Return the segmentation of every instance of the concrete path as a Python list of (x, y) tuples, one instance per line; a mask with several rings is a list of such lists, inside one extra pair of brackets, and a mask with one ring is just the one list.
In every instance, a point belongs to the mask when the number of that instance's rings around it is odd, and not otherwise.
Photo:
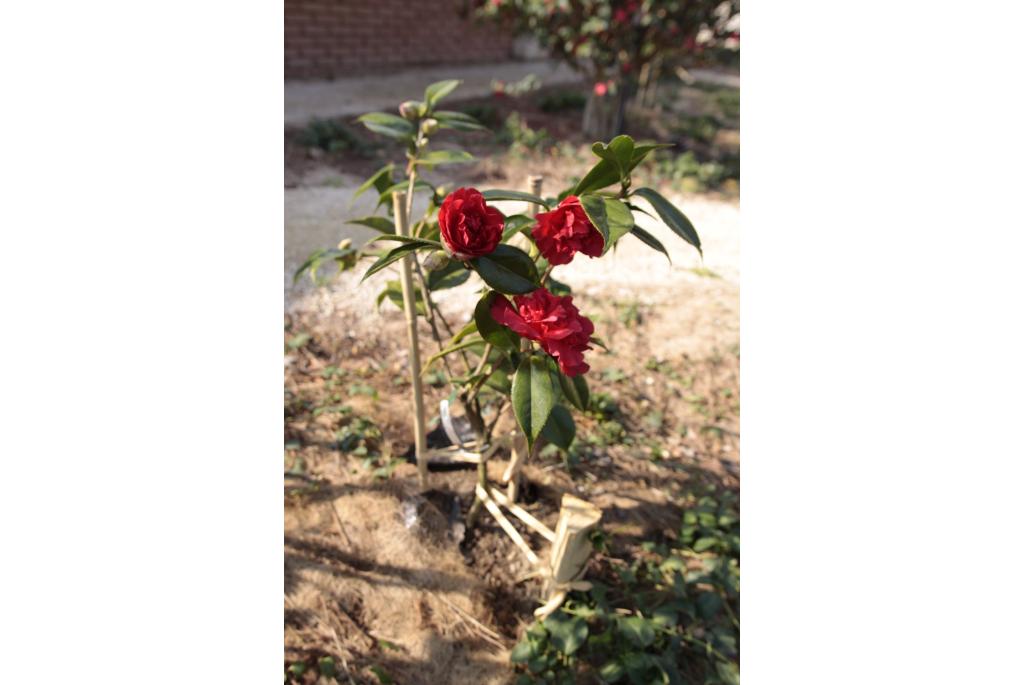
[(496, 79), (508, 82), (517, 81), (533, 73), (543, 86), (577, 83), (581, 78), (566, 65), (549, 60), (540, 60), (468, 65), (436, 66), (417, 68), (406, 68), (396, 73), (339, 79), (332, 81), (284, 82), (284, 122), (286, 126), (300, 126), (312, 119), (361, 114), (369, 111), (393, 109), (401, 101), (421, 98), (425, 86), (436, 81), (453, 78), (464, 81), (455, 94), (460, 98), (487, 96), (491, 91), (491, 80)]

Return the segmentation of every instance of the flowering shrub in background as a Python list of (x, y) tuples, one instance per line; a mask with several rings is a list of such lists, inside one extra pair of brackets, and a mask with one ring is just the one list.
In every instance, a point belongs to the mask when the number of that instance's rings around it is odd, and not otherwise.
[(693, 64), (712, 59), (723, 50), (737, 50), (739, 37), (735, 19), (739, 12), (739, 0), (476, 0), (476, 16), (497, 22), (505, 29), (532, 34), (553, 57), (563, 60), (586, 77), (593, 89), (584, 118), (584, 134), (606, 138), (621, 131), (623, 103), (640, 87), (646, 89), (651, 82), (656, 82), (666, 61), (679, 60)]

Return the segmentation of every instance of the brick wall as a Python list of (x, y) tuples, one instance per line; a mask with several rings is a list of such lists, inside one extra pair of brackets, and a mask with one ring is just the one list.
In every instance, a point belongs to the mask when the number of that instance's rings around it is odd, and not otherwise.
[(459, 18), (458, 10), (471, 4), (465, 0), (284, 0), (285, 79), (321, 79), (352, 75), (408, 65), (492, 61), (510, 57), (513, 39), (500, 34), (492, 27)]

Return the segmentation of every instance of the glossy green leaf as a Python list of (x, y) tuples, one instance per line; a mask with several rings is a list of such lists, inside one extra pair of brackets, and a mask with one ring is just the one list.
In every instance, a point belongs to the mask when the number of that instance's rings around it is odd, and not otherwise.
[(477, 331), (475, 320), (472, 320), (452, 337), (451, 343), (457, 343), (470, 334)]
[(634, 225), (631, 233), (642, 242), (652, 248), (664, 254), (671, 265), (671, 257), (662, 243), (647, 231), (638, 226)]
[(623, 236), (630, 232), (634, 227), (634, 220), (631, 211), (622, 201), (612, 198), (604, 198), (605, 212), (608, 223), (608, 233), (603, 252), (606, 253)]
[(512, 382), (512, 403), (515, 416), (526, 437), (531, 449), (534, 442), (541, 432), (558, 399), (557, 385), (544, 358), (536, 355), (531, 355), (524, 358), (519, 365)]
[(413, 125), (405, 119), (393, 114), (378, 112), (361, 115), (357, 120), (362, 123), (368, 129), (379, 134), (398, 139), (410, 138), (414, 132)]
[(638, 196), (648, 201), (657, 213), (660, 219), (674, 232), (696, 248), (702, 254), (700, 239), (693, 225), (683, 213), (659, 193), (651, 188), (644, 187), (634, 190), (633, 195)]
[(620, 181), (620, 174), (617, 165), (607, 160), (602, 160), (592, 167), (588, 172), (575, 187), (570, 194), (580, 196), (584, 193), (596, 191), (616, 183)]
[(395, 234), (383, 234), (373, 238), (370, 242), (397, 242), (413, 244), (420, 244), (426, 246), (431, 246), (437, 249), (443, 249), (443, 245), (438, 241), (417, 237)]
[(464, 267), (463, 263), (456, 260), (451, 260), (444, 267), (428, 272), (427, 277), (427, 281), (428, 289), (433, 292), (459, 286), (464, 283), (469, 279), (471, 272)]
[(362, 278), (361, 281), (378, 272), (405, 256), (421, 249), (432, 250), (440, 249), (435, 244), (423, 241), (413, 242), (404, 243), (391, 250), (375, 262), (367, 271)]
[(440, 128), (447, 128), (460, 131), (488, 131), (487, 127), (483, 125), (473, 117), (462, 112), (452, 111), (436, 111), (431, 115), (439, 122)]
[(538, 276), (535, 264), (525, 252), (510, 245), (499, 244), (493, 252), (485, 256), (474, 258), (469, 262), (489, 287), (506, 294), (523, 294), (534, 291), (538, 286)]
[(394, 234), (395, 230), (394, 223), (390, 218), (382, 216), (369, 216), (347, 221), (346, 223), (364, 226), (385, 234)]
[(619, 172), (621, 178), (625, 177), (629, 172), (634, 150), (634, 140), (629, 136), (620, 134), (607, 144), (600, 142), (593, 143), (592, 151), (601, 158), (615, 165)]
[(488, 291), (479, 301), (474, 311), (474, 319), (478, 331), (483, 338), (495, 347), (500, 349), (513, 350), (519, 349), (520, 341), (520, 336), (510, 329), (496, 322), (491, 315), (491, 307), (496, 297), (503, 297), (502, 295), (493, 291)]
[(535, 219), (526, 215), (517, 214), (506, 217), (505, 221), (505, 225), (502, 238), (502, 242), (506, 242), (513, 236), (525, 229), (534, 225)]
[(482, 349), (485, 343), (482, 339), (467, 339), (455, 344), (451, 344), (430, 357), (424, 365), (420, 375), (425, 375), (432, 364), (443, 357), (458, 351), (477, 347)]
[(379, 194), (383, 192), (394, 183), (392, 174), (394, 166), (393, 164), (388, 164), (377, 171), (362, 184), (354, 193), (352, 197), (353, 200), (371, 187), (375, 188)]
[[(408, 179), (390, 186), (383, 191), (379, 196), (377, 206), (380, 207), (381, 205), (390, 204), (393, 193), (397, 191), (408, 191), (409, 186)], [(420, 179), (416, 179), (414, 186), (414, 192), (428, 190), (433, 193), (435, 189), (433, 185)]]
[(492, 189), (483, 191), (482, 196), (488, 201), (520, 201), (540, 205), (546, 209), (550, 209), (548, 203), (542, 198), (527, 192), (511, 190)]
[(429, 110), (433, 110), (437, 103), (443, 98), (452, 92), (462, 82), (459, 80), (452, 79), (448, 80), (444, 80), (430, 84), (424, 91), (424, 100)]
[(433, 150), (420, 157), (417, 161), (417, 164), (428, 166), (435, 166), (449, 164), (457, 164), (466, 163), (474, 161), (473, 155), (463, 150)]
[(567, 376), (558, 371), (558, 378), (562, 392), (565, 397), (573, 406), (582, 411), (588, 410), (590, 401), (590, 391), (585, 377), (582, 373), (572, 377)]
[[(391, 280), (387, 282), (384, 290), (378, 294), (376, 305), (379, 310), (384, 300), (387, 299), (393, 303), (398, 309), (404, 310), (404, 299), (400, 281)], [(421, 289), (418, 287), (415, 288), (415, 309), (417, 314), (424, 317), (426, 313), (426, 307)]]
[(599, 231), (602, 235), (606, 249), (609, 245), (610, 232), (604, 197), (592, 194), (586, 194), (579, 197), (581, 205), (590, 221)]
[(547, 422), (542, 430), (542, 434), (547, 441), (567, 451), (576, 435), (576, 427), (572, 415), (566, 407), (560, 404), (553, 408)]

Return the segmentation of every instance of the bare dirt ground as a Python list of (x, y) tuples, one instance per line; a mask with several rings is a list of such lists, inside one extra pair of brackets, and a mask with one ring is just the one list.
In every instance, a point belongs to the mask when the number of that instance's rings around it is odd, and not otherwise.
[[(519, 552), (487, 514), (476, 529), (465, 531), (464, 521), (477, 475), (471, 468), (431, 473), (431, 491), (419, 497), (414, 466), (403, 458), (411, 450), (411, 401), (403, 314), (387, 300), (377, 308), (377, 294), (398, 271), (378, 275), (359, 285), (365, 264), (318, 289), (304, 281), (292, 286), (290, 273), (313, 248), (332, 246), (346, 236), (358, 242), (369, 237), (342, 226), (345, 219), (371, 213), (374, 202), (364, 195), (350, 208), (351, 193), (374, 164), (357, 160), (345, 168), (304, 158), (291, 165), (286, 199), (285, 426), (285, 662), (293, 682), (317, 682), (317, 660), (331, 658), (343, 683), (511, 683), (510, 650), (538, 607), (539, 584), (519, 581), (529, 568)], [(611, 349), (588, 352), (590, 388), (601, 408), (577, 420), (577, 437), (572, 458), (546, 452), (526, 469), (525, 507), (553, 528), (561, 494), (571, 492), (600, 506), (611, 547), (591, 560), (590, 577), (607, 573), (607, 557), (630, 558), (643, 543), (671, 538), (678, 527), (686, 494), (698, 485), (736, 490), (739, 471), (739, 217), (737, 201), (710, 195), (682, 196), (677, 188), (661, 187), (695, 224), (703, 242), (705, 260), (653, 218), (638, 222), (668, 246), (673, 262), (627, 235), (614, 253), (595, 261), (581, 255), (554, 275), (573, 288), (574, 300)], [(545, 174), (545, 192), (556, 193), (584, 163), (565, 157), (531, 155), (491, 159), (432, 180), (451, 184), (523, 189), (529, 173)], [(468, 320), (478, 296), (476, 280), (439, 294), (439, 304), (455, 328)], [(428, 416), (434, 415), (445, 389), (427, 386)], [(491, 479), (498, 480), (508, 455), (499, 451), (490, 466)], [(427, 357), (437, 349), (421, 319), (420, 336)], [(520, 527), (535, 549), (544, 550), (543, 539)], [(500, 203), (506, 213), (523, 210), (514, 203)]]

